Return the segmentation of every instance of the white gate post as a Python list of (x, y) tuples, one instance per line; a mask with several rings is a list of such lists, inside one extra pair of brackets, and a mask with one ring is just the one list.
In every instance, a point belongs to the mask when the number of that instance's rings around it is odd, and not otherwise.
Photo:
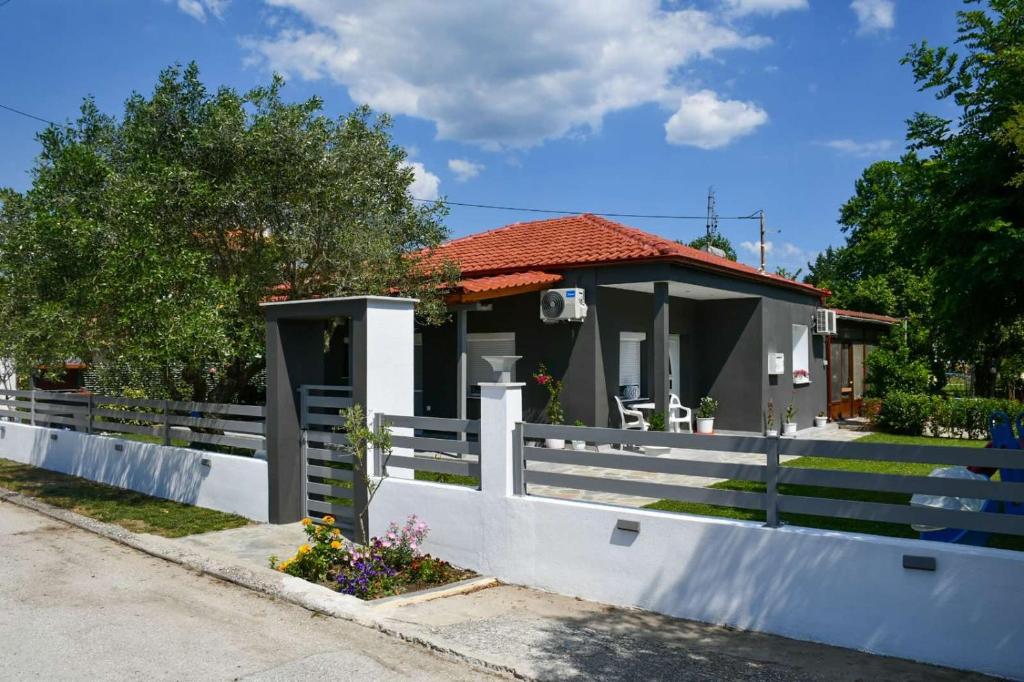
[[(374, 428), (376, 414), (411, 416), (414, 412), (414, 330), (415, 300), (381, 297), (367, 297), (365, 320), (366, 347), (365, 365), (366, 415), (368, 426)], [(379, 453), (367, 452), (367, 472), (378, 472), (381, 467)], [(390, 477), (410, 479), (414, 477), (414, 470), (394, 468), (386, 472)], [(412, 429), (391, 427), (393, 435), (413, 435)], [(406, 448), (394, 448), (393, 455), (413, 456), (413, 452)]]
[(522, 421), (522, 388), (526, 384), (518, 382), (497, 382), (493, 383), (481, 383), (480, 455), (481, 475), (481, 492), (486, 495), (505, 498), (512, 496), (514, 491), (513, 481), (514, 477), (513, 437), (516, 424)]

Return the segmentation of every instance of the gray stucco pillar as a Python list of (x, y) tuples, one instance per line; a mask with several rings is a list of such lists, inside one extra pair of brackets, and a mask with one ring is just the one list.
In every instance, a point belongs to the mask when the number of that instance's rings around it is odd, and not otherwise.
[(462, 419), (467, 419), (468, 373), (468, 310), (460, 307), (456, 312), (457, 378), (457, 418)]
[(266, 391), (266, 413), (269, 490), (269, 519), (271, 523), (290, 523), (301, 519), (304, 511), (301, 496), (303, 471), (300, 448), (300, 408), (297, 387), (306, 384), (324, 384), (323, 320), (304, 320), (268, 319), (266, 326), (267, 370)]
[(654, 303), (652, 333), (652, 380), (651, 389), (657, 411), (665, 415), (669, 402), (670, 376), (669, 341), (669, 282), (654, 282), (653, 299)]

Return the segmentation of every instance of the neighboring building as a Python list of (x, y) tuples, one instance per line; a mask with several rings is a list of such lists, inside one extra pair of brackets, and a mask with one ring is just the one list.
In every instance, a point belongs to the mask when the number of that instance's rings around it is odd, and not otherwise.
[(829, 416), (832, 420), (861, 416), (863, 408), (863, 399), (866, 388), (867, 370), (867, 358), (878, 346), (880, 339), (889, 333), (891, 327), (901, 321), (897, 318), (864, 312), (836, 309), (837, 319), (837, 334), (830, 339), (830, 377)]
[[(493, 378), (484, 355), (521, 355), (515, 378), (528, 383), (524, 395), (524, 418), (541, 421), (548, 395), (530, 379), (542, 361), (564, 384), (562, 396), (567, 424), (579, 420), (590, 426), (619, 426), (615, 396), (627, 385), (639, 385), (641, 392), (663, 412), (670, 392), (678, 394), (683, 404), (695, 408), (701, 396), (710, 395), (720, 401), (716, 429), (761, 431), (765, 404), (771, 399), (779, 416), (792, 401), (800, 428), (810, 426), (814, 415), (828, 407), (827, 337), (815, 334), (815, 316), (829, 292), (746, 266), (591, 214), (514, 224), (452, 241), (435, 250), (433, 258), (458, 261), (463, 277), (449, 299), (456, 318), (444, 325), (419, 329), (417, 353), (417, 412), (435, 416), (478, 416), (478, 385)], [(588, 309), (584, 321), (547, 324), (540, 320), (539, 305), (543, 290), (568, 287), (582, 288)], [(781, 374), (769, 374), (768, 355), (782, 353), (785, 359)]]

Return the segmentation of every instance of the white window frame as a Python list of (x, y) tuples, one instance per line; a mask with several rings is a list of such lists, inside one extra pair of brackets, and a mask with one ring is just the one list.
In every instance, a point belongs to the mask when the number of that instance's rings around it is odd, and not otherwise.
[[(642, 344), (646, 339), (646, 333), (624, 331), (619, 333), (619, 353), (618, 386), (630, 385), (634, 384), (642, 386)], [(632, 374), (628, 375), (624, 374), (624, 370), (633, 371), (635, 366), (635, 381)], [(628, 354), (635, 351), (635, 359)], [(631, 347), (634, 343), (635, 347)]]
[[(811, 383), (810, 374), (810, 330), (808, 325), (792, 324), (792, 362), (791, 377), (794, 385), (802, 385)], [(807, 372), (807, 378), (798, 378), (797, 373), (800, 369)]]
[[(479, 383), (484, 382), (490, 382), (495, 380), (493, 368), (481, 358), (486, 355), (515, 355), (515, 332), (494, 332), (490, 333), (467, 333), (467, 385), (471, 394), (479, 395)], [(515, 381), (515, 368), (513, 368), (511, 381)]]

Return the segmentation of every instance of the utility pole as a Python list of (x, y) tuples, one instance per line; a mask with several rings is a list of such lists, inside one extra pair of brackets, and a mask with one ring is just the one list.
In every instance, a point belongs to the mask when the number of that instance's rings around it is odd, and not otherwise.
[(760, 215), (760, 239), (759, 243), (760, 249), (760, 265), (759, 272), (764, 273), (766, 268), (766, 259), (765, 240), (766, 236), (765, 223), (765, 212), (762, 208), (759, 213)]

